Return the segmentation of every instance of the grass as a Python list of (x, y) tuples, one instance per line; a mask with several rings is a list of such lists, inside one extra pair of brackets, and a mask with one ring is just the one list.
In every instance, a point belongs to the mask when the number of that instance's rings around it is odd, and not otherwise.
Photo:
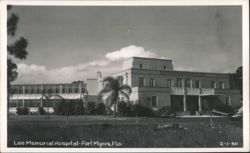
[[(188, 147), (242, 147), (243, 137), (242, 128), (240, 123), (230, 121), (226, 118), (214, 118), (215, 129), (209, 126), (210, 122), (209, 118), (179, 118), (174, 119), (152, 118), (119, 118), (115, 119), (111, 117), (95, 116), (89, 116), (86, 120), (83, 116), (75, 117), (68, 117), (68, 121), (66, 117), (57, 117), (55, 116), (48, 118), (44, 116), (32, 117), (27, 117), (20, 116), (12, 118), (8, 122), (8, 147), (16, 147), (12, 142), (23, 141), (46, 142), (54, 141), (63, 142), (75, 141), (83, 142), (81, 141), (90, 142), (92, 141), (97, 142), (105, 142), (109, 143), (116, 142), (122, 145), (110, 146), (112, 147), (124, 147), (137, 148), (144, 147), (156, 148), (163, 147), (161, 148)], [(185, 128), (158, 128), (161, 127), (167, 127), (172, 125), (181, 125)], [(101, 147), (96, 145), (79, 145), (77, 146), (68, 146), (71, 147)], [(28, 147), (27, 146), (17, 146), (20, 147)], [(39, 147), (38, 145), (37, 145), (31, 147)], [(103, 147), (111, 147), (104, 145)], [(45, 147), (52, 147), (48, 145)]]

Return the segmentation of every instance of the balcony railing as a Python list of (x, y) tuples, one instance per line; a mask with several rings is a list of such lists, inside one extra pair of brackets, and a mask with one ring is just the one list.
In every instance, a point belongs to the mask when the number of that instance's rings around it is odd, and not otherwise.
[[(41, 99), (42, 95), (43, 94), (12, 94), (10, 97), (10, 99)], [(67, 99), (80, 99), (80, 93), (64, 93), (62, 94), (57, 94), (60, 95), (62, 98)]]
[(215, 93), (213, 88), (185, 88), (185, 89), (181, 87), (171, 87), (171, 94), (174, 95), (184, 95), (184, 93), (187, 95), (214, 95), (214, 93)]
[(201, 91), (201, 95), (214, 95), (215, 94), (215, 90), (212, 88), (201, 88), (202, 92)]

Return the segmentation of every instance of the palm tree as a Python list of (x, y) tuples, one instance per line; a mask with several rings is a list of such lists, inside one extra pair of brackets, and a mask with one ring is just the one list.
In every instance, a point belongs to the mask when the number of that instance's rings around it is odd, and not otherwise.
[(99, 95), (107, 95), (109, 100), (109, 106), (112, 107), (110, 106), (114, 105), (114, 117), (116, 117), (117, 105), (117, 103), (119, 99), (119, 95), (124, 96), (129, 102), (129, 95), (130, 95), (132, 91), (130, 86), (122, 84), (123, 78), (122, 76), (119, 76), (115, 78), (113, 77), (107, 77), (103, 80), (104, 84), (104, 88), (99, 92)]

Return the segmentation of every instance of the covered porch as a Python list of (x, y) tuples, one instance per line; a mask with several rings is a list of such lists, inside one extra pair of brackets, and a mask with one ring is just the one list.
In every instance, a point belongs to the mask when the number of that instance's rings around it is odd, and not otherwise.
[(215, 105), (222, 104), (230, 105), (231, 104), (230, 100), (230, 96), (225, 95), (221, 94), (215, 94), (213, 95), (172, 95), (171, 98), (171, 107), (172, 107), (174, 111), (179, 112), (184, 115), (198, 115), (210, 112), (214, 107)]

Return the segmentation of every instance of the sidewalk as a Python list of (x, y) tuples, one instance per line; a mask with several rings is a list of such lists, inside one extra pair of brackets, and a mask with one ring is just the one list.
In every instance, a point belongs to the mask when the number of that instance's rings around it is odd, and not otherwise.
[(209, 115), (199, 115), (201, 116), (195, 115), (185, 115), (181, 116), (176, 116), (176, 118), (206, 118), (213, 117), (211, 118), (224, 117), (228, 117), (226, 116), (221, 116), (211, 115), (213, 116)]

